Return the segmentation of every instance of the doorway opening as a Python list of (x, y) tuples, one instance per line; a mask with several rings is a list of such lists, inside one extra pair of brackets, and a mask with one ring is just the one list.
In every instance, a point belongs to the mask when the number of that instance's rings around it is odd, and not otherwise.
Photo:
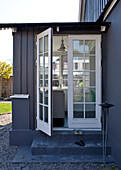
[[(101, 129), (101, 123), (100, 119), (101, 113), (101, 109), (98, 105), (101, 101), (101, 51), (100, 47), (101, 41), (101, 35), (68, 35), (53, 36), (51, 28), (37, 35), (37, 99), (37, 128), (51, 136), (53, 127), (75, 129), (75, 128), (82, 129)], [(53, 44), (51, 43), (53, 38)], [(51, 53), (53, 48), (53, 54)]]
[(62, 127), (67, 128), (68, 126), (68, 36), (62, 35), (60, 36), (53, 36), (53, 52), (52, 69), (52, 80), (53, 98), (53, 126), (56, 127)]

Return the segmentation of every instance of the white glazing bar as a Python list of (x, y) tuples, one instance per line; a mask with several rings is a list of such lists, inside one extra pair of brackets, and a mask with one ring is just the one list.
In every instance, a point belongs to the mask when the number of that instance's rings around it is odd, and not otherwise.
[(83, 84), (84, 90), (84, 120), (85, 118), (85, 40), (83, 40), (84, 50), (84, 84), (83, 82), (84, 86)]
[(44, 93), (45, 79), (45, 59), (44, 52), (45, 46), (44, 39), (44, 35), (43, 38), (43, 122), (45, 119), (45, 114), (44, 113), (45, 109), (44, 105), (45, 101), (44, 96), (45, 93)]

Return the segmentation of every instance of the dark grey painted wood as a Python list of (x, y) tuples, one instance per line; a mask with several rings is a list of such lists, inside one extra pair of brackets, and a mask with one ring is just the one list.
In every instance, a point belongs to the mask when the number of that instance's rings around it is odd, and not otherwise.
[(28, 74), (27, 69), (28, 63), (27, 62), (28, 58), (27, 53), (27, 48), (28, 50), (27, 46), (28, 48), (27, 35), (27, 31), (22, 31), (22, 41), (21, 39), (22, 43), (21, 52), (22, 53), (21, 57), (22, 63), (22, 71), (21, 69), (22, 75), (21, 79), (22, 83), (22, 94), (27, 94), (27, 80), (28, 82), (27, 76), (27, 72)]
[(36, 107), (36, 67), (35, 63), (36, 59), (36, 42), (34, 30), (33, 28), (28, 29), (30, 30), (24, 29), (24, 30), (22, 29), (17, 32), (14, 36), (15, 42), (14, 41), (15, 46), (14, 53), (14, 80), (15, 78), (14, 87), (14, 93), (28, 94), (30, 95), (30, 121), (29, 119), (30, 124), (30, 128), (33, 129), (35, 128)]
[[(37, 58), (36, 49), (36, 35), (45, 30), (45, 26), (39, 27), (41, 26), (37, 27), (35, 23), (35, 27), (28, 27), (26, 28), (24, 24), (24, 28), (18, 28), (17, 32), (15, 33), (14, 34), (14, 63), (13, 61), (14, 67), (14, 94), (23, 94), (21, 93), (29, 94), (30, 98), (30, 103), (29, 108), (30, 106), (29, 119), (29, 128), (33, 130), (34, 128), (35, 130), (36, 114), (36, 68), (36, 56)], [(76, 33), (81, 34), (86, 33), (84, 32), (92, 33), (92, 23), (90, 31), (86, 30), (85, 32), (85, 27), (74, 27), (74, 24), (73, 27), (68, 27), (68, 23), (67, 25), (66, 23), (67, 27), (62, 27), (62, 23), (61, 26), (60, 31), (61, 32), (57, 33), (56, 28), (56, 24), (51, 24), (49, 25), (53, 25), (54, 30), (54, 34), (60, 34), (64, 33), (68, 34), (72, 34)], [(96, 25), (96, 27), (94, 26), (93, 34), (94, 33), (100, 33), (100, 26)], [(16, 114), (13, 109), (13, 115)], [(88, 25), (87, 23), (86, 28)]]
[(34, 47), (33, 51), (34, 55), (33, 54), (34, 58), (33, 62), (34, 70), (34, 78), (33, 76), (34, 84), (34, 90), (33, 88), (34, 92), (33, 90), (34, 96), (33, 100), (34, 104), (33, 107), (34, 113), (32, 119), (33, 117), (32, 121), (33, 119), (33, 129), (37, 128), (36, 127), (35, 123), (36, 121), (37, 106), (37, 93), (36, 95), (37, 89), (37, 66), (36, 62), (37, 58), (37, 49), (36, 44), (37, 40), (36, 37), (35, 30), (33, 27), (33, 34), (34, 32), (33, 41), (33, 49)]
[(30, 96), (30, 127), (33, 128), (33, 114), (35, 114), (34, 109), (33, 111), (34, 101), (33, 103), (34, 99), (34, 66), (33, 64), (34, 62), (33, 43), (34, 45), (33, 38), (34, 35), (33, 28), (32, 28), (28, 30), (28, 93)]
[(107, 19), (108, 22), (111, 22), (111, 26), (106, 34), (103, 35), (103, 83), (103, 92), (104, 96), (103, 100), (113, 104), (116, 106), (112, 108), (111, 108), (109, 112), (109, 142), (111, 143), (112, 149), (112, 155), (114, 159), (118, 164), (121, 168), (121, 122), (121, 24), (120, 20), (121, 16), (121, 1), (119, 1), (119, 2), (115, 7)]
[(21, 93), (21, 82), (20, 84), (21, 80), (21, 64), (20, 66), (21, 60), (21, 32), (17, 32), (13, 37), (13, 76), (14, 74), (13, 81), (13, 92), (14, 94), (19, 93), (17, 94)]
[(12, 99), (12, 107), (13, 113), (16, 113), (14, 114), (13, 115), (13, 119), (12, 128), (15, 129), (26, 129), (26, 130), (30, 128), (29, 125), (29, 98), (25, 99)]

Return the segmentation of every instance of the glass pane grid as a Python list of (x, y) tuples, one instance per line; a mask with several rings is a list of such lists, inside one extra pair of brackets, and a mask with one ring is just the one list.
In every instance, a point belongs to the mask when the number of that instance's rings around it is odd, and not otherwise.
[(48, 36), (46, 36), (42, 38), (39, 41), (39, 116), (40, 120), (45, 121), (43, 122), (48, 123)]
[[(73, 89), (73, 105), (76, 105), (74, 106), (73, 107), (74, 110), (73, 115), (74, 113), (73, 118), (83, 118), (83, 119), (92, 118), (90, 117), (95, 118), (96, 114), (95, 110), (96, 100), (96, 77), (95, 79), (96, 73), (96, 67), (95, 47), (95, 40), (85, 40), (81, 41), (80, 45), (82, 46), (80, 50), (79, 47), (75, 47), (77, 46), (75, 45), (79, 46), (79, 41), (78, 44), (77, 42), (77, 40), (73, 40), (76, 41), (76, 42), (73, 46), (73, 54), (73, 88), (79, 90), (83, 90), (83, 93), (78, 92), (75, 96), (75, 93)], [(77, 72), (82, 74), (84, 76), (82, 76), (83, 78), (80, 77), (80, 82), (78, 78), (74, 76)], [(79, 55), (79, 53), (80, 51), (83, 52), (83, 58), (81, 53), (81, 55)], [(81, 110), (79, 111), (78, 110), (80, 104), (81, 106)], [(80, 62), (80, 65), (76, 63), (76, 61)], [(83, 114), (82, 116), (82, 111), (80, 111), (83, 110)], [(82, 59), (83, 59), (81, 62), (79, 61)], [(80, 117), (79, 117), (79, 113), (80, 113)], [(78, 48), (78, 50), (76, 49)]]

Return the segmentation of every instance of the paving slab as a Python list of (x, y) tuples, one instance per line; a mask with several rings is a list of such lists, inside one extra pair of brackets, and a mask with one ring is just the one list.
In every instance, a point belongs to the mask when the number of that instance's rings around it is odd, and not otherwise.
[[(36, 156), (31, 154), (31, 146), (22, 146), (13, 160), (13, 163), (24, 163), (28, 162), (32, 163), (34, 162), (41, 163), (39, 162), (48, 163), (68, 163), (66, 162), (71, 163), (101, 163), (103, 162), (103, 158), (102, 155), (98, 155), (94, 156), (90, 155), (91, 156), (83, 155), (72, 155), (68, 156), (60, 155), (36, 155)], [(106, 156), (106, 163), (112, 163), (114, 162), (111, 157), (112, 156)]]

